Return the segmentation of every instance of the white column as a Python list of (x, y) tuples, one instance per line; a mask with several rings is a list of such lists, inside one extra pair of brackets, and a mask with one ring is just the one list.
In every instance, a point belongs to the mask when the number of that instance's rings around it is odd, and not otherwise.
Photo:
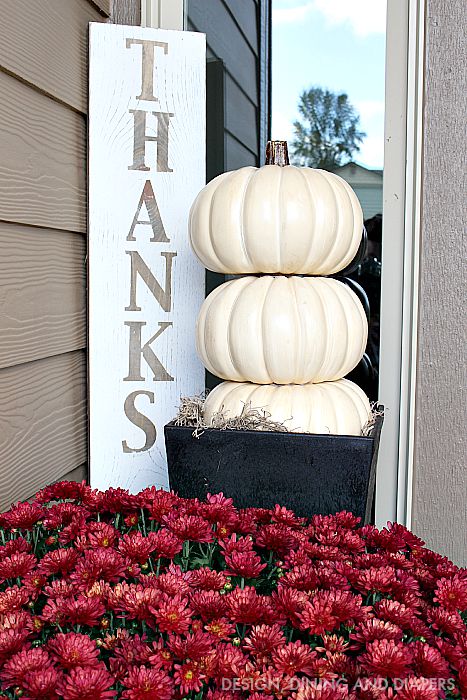
[(183, 30), (185, 27), (185, 0), (141, 0), (141, 23), (143, 27), (149, 27), (165, 29)]

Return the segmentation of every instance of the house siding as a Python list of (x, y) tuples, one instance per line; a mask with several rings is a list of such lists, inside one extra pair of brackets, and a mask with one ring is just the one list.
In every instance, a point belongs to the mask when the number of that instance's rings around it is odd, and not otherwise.
[(88, 22), (93, 21), (138, 21), (138, 0), (58, 0), (0, 0), (2, 23), (0, 50), (0, 117), (2, 124), (0, 135), (0, 401), (0, 511), (14, 501), (28, 498), (38, 489), (61, 478), (83, 479), (87, 476), (86, 268), (87, 200), (86, 165), (87, 76), (88, 68)]
[(449, 557), (458, 564), (467, 565), (467, 481), (465, 436), (466, 414), (465, 314), (463, 301), (466, 291), (463, 261), (465, 257), (464, 211), (465, 195), (465, 119), (467, 103), (465, 27), (467, 23), (467, 6), (464, 0), (453, 0), (447, 5), (444, 0), (426, 0), (426, 34), (422, 217), (415, 434), (415, 451), (412, 526), (415, 532), (426, 541), (429, 547)]

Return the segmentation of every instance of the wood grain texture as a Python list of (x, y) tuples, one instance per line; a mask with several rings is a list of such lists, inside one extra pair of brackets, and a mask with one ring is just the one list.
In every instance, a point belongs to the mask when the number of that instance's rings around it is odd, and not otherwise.
[(94, 5), (102, 11), (102, 13), (106, 14), (108, 16), (111, 14), (112, 0), (88, 0), (90, 3)]
[(2, 477), (0, 481), (0, 510), (7, 509), (13, 500), (28, 498), (37, 490), (85, 462), (87, 449), (86, 432), (86, 365), (84, 351), (79, 351), (0, 370), (0, 463), (2, 467)]
[(141, 23), (141, 0), (112, 0), (111, 5), (111, 10), (109, 20), (111, 23), (127, 25), (134, 25), (139, 26)]
[(0, 71), (0, 121), (2, 125), (0, 132), (0, 220), (11, 221), (39, 226), (82, 232), (86, 232), (86, 143), (85, 122), (83, 116), (58, 103), (12, 77)]
[(82, 348), (86, 346), (86, 243), (83, 236), (69, 232), (35, 228), (0, 222), (0, 281), (0, 368), (14, 365)]
[[(258, 58), (240, 31), (226, 6), (222, 0), (211, 0), (207, 3), (203, 0), (190, 0), (188, 10), (190, 23), (195, 26), (197, 31), (206, 33), (208, 46), (217, 58), (221, 58), (224, 62), (228, 71), (235, 79), (255, 105), (259, 105)], [(253, 5), (252, 9), (256, 11)]]
[(104, 16), (87, 0), (32, 0), (0, 0), (0, 14), (2, 25), (2, 40), (0, 44), (0, 67), (57, 99), (84, 113), (87, 111), (87, 47), (88, 21), (104, 21)]
[(413, 500), (413, 529), (430, 547), (451, 558), (458, 564), (467, 565), (467, 484), (465, 427), (466, 423), (465, 306), (466, 286), (462, 263), (465, 253), (465, 236), (463, 232), (465, 189), (465, 114), (467, 110), (467, 88), (465, 70), (467, 55), (464, 32), (467, 21), (467, 6), (463, 0), (452, 0), (447, 13), (444, 0), (427, 0), (424, 133), (423, 205), (419, 313), (419, 337), (416, 406), (416, 446)]

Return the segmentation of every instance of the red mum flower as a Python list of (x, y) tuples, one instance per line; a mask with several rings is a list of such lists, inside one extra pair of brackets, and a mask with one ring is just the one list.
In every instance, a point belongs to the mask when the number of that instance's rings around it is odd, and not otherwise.
[(75, 549), (68, 548), (66, 549), (59, 549), (47, 552), (39, 563), (37, 571), (47, 576), (58, 574), (58, 573), (65, 574), (71, 571), (75, 565), (79, 555)]
[(401, 700), (438, 700), (439, 697), (438, 692), (438, 688), (431, 678), (412, 678), (407, 679), (404, 683), (403, 687), (398, 690), (397, 698)]
[(5, 688), (13, 686), (22, 686), (26, 674), (31, 671), (50, 668), (52, 665), (49, 655), (43, 649), (37, 648), (18, 652), (11, 657), (5, 664), (0, 674), (2, 680)]
[(233, 505), (233, 501), (231, 498), (227, 498), (221, 493), (215, 495), (207, 494), (206, 499), (207, 503), (203, 504), (202, 511), (203, 516), (210, 522), (222, 527), (232, 525), (235, 521), (237, 516), (237, 512)]
[(435, 593), (434, 601), (439, 603), (443, 607), (448, 610), (453, 611), (458, 610), (462, 612), (467, 610), (467, 572), (454, 575), (452, 578), (443, 578), (438, 581)]
[(42, 592), (47, 581), (47, 577), (43, 574), (39, 574), (35, 571), (25, 575), (23, 581), (23, 586), (28, 592), (32, 598), (36, 598)]
[(285, 508), (285, 507), (276, 504), (271, 514), (271, 519), (275, 522), (295, 528), (299, 528), (306, 522), (306, 518), (296, 516), (294, 512)]
[(29, 630), (9, 629), (0, 631), (0, 664), (9, 659), (14, 654), (23, 649), (29, 648), (29, 643), (24, 646), (26, 640), (29, 635)]
[(379, 618), (393, 623), (403, 628), (411, 627), (410, 626), (415, 616), (413, 611), (397, 601), (394, 601), (385, 599), (375, 604), (374, 608)]
[(229, 645), (221, 645), (216, 651), (214, 676), (218, 681), (222, 681), (223, 678), (232, 678), (239, 677), (241, 673), (247, 665), (248, 659), (239, 649)]
[(271, 550), (277, 554), (283, 556), (299, 546), (299, 541), (294, 531), (290, 527), (280, 524), (270, 524), (261, 527), (256, 538), (256, 546)]
[(106, 610), (102, 602), (96, 597), (87, 597), (83, 595), (79, 595), (74, 599), (71, 598), (61, 601), (58, 607), (62, 611), (64, 619), (71, 625), (81, 625), (94, 626), (99, 623)]
[(257, 578), (261, 572), (266, 568), (266, 564), (262, 563), (260, 557), (255, 552), (252, 551), (248, 552), (233, 552), (232, 554), (225, 557), (227, 569), (227, 574), (233, 576), (238, 576), (244, 578)]
[(222, 589), (226, 583), (227, 579), (224, 573), (216, 571), (207, 567), (203, 567), (192, 572), (192, 576), (190, 578), (190, 586), (195, 589), (200, 590), (206, 590), (218, 591)]
[(68, 675), (63, 679), (59, 685), (59, 691), (64, 700), (109, 700), (116, 698), (116, 691), (109, 688), (115, 681), (103, 664), (98, 667), (72, 668)]
[(179, 660), (184, 660), (189, 659), (192, 661), (199, 661), (211, 651), (213, 647), (212, 637), (202, 631), (198, 631), (193, 634), (189, 634), (184, 638), (177, 636), (169, 638), (167, 645), (175, 658)]
[(80, 482), (64, 481), (60, 481), (45, 487), (35, 494), (35, 500), (40, 503), (45, 503), (49, 501), (70, 499), (75, 500), (80, 500), (86, 488), (85, 481)]
[(308, 596), (302, 591), (280, 585), (275, 592), (273, 591), (271, 598), (275, 607), (285, 618), (289, 620), (294, 627), (298, 627), (300, 623), (300, 619), (299, 616), (308, 601)]
[(193, 662), (188, 662), (181, 665), (175, 664), (175, 669), (174, 678), (176, 685), (180, 687), (180, 691), (184, 696), (192, 691), (199, 692), (202, 688), (205, 677), (201, 672), (197, 664)]
[(84, 556), (76, 565), (75, 569), (70, 577), (74, 585), (81, 589), (86, 589), (99, 580), (111, 582), (117, 582), (125, 575), (127, 564), (121, 554), (113, 549), (109, 549), (104, 547), (100, 547), (95, 549), (85, 551)]
[(13, 553), (10, 557), (6, 557), (0, 560), (0, 583), (3, 583), (7, 579), (21, 578), (32, 571), (37, 561), (35, 556), (33, 554), (21, 553)]
[(350, 633), (350, 638), (358, 641), (363, 644), (377, 640), (385, 639), (388, 640), (401, 640), (403, 635), (402, 629), (398, 626), (392, 623), (374, 618), (358, 623), (354, 631)]
[(465, 624), (457, 611), (448, 611), (442, 608), (430, 608), (427, 612), (427, 619), (432, 624), (433, 628), (452, 636), (457, 633), (461, 633), (465, 631)]
[(274, 614), (269, 602), (270, 599), (266, 596), (258, 595), (255, 588), (251, 587), (246, 587), (243, 589), (237, 588), (231, 592), (227, 599), (227, 605), (232, 621), (237, 623), (252, 624), (275, 621), (278, 616)]
[(296, 589), (302, 591), (312, 591), (318, 586), (318, 577), (316, 572), (311, 563), (308, 563), (294, 568), (286, 573), (281, 580), (281, 585)]
[(128, 490), (118, 487), (117, 488), (109, 487), (101, 496), (101, 500), (100, 509), (113, 513), (119, 513), (124, 512), (126, 513), (135, 511), (139, 506), (138, 497), (129, 493)]
[(310, 634), (322, 635), (332, 631), (339, 626), (338, 619), (333, 613), (332, 605), (327, 601), (316, 597), (306, 603), (302, 612), (298, 616), (301, 622), (301, 629), (308, 630)]
[(52, 653), (53, 658), (55, 658), (63, 668), (69, 669), (79, 666), (96, 666), (99, 653), (95, 641), (91, 639), (86, 635), (75, 633), (68, 633), (66, 634), (59, 634), (52, 638), (48, 643), (48, 647)]
[(161, 632), (170, 632), (178, 634), (186, 633), (190, 627), (192, 612), (187, 606), (187, 600), (177, 596), (172, 599), (164, 601), (156, 608), (149, 608), (154, 613), (156, 621)]
[(171, 597), (178, 595), (183, 596), (187, 595), (190, 591), (190, 586), (186, 577), (179, 571), (176, 573), (168, 572), (159, 576), (154, 578), (152, 585), (164, 593)]
[(118, 545), (118, 550), (132, 561), (142, 564), (146, 562), (149, 556), (156, 546), (150, 537), (144, 537), (141, 532), (137, 531), (123, 536)]
[(348, 689), (346, 685), (341, 685), (336, 687), (332, 684), (326, 681), (320, 681), (314, 683), (308, 684), (304, 687), (299, 689), (293, 696), (295, 700), (346, 700), (352, 696), (348, 694)]
[(408, 648), (401, 642), (396, 643), (395, 641), (383, 639), (372, 642), (367, 645), (367, 651), (359, 658), (362, 665), (369, 673), (373, 673), (378, 676), (393, 678), (403, 678), (408, 674), (412, 656)]
[(93, 522), (88, 524), (85, 539), (87, 546), (94, 548), (102, 547), (103, 548), (113, 547), (118, 537), (118, 532), (111, 524), (103, 522)]
[(200, 516), (194, 515), (182, 515), (174, 513), (169, 516), (165, 516), (164, 521), (170, 531), (183, 541), (204, 542), (212, 542), (214, 535), (211, 524), (206, 520)]
[(22, 611), (16, 611), (4, 614), (0, 616), (0, 631), (8, 629), (18, 629), (20, 630), (26, 627), (31, 628), (31, 624), (32, 618), (30, 614), (26, 612), (21, 610)]
[(272, 658), (274, 668), (278, 671), (291, 676), (298, 674), (296, 673), (312, 674), (314, 669), (312, 663), (317, 657), (316, 653), (312, 651), (308, 645), (304, 645), (300, 640), (280, 647), (273, 653)]
[(225, 618), (213, 619), (210, 623), (209, 623), (204, 626), (204, 629), (211, 635), (215, 638), (222, 640), (227, 640), (235, 634), (236, 629), (234, 625)]
[(15, 528), (29, 530), (39, 521), (43, 519), (45, 512), (41, 505), (37, 503), (19, 502), (12, 506), (9, 511), (1, 514), (1, 523), (10, 529)]
[(29, 602), (29, 593), (25, 588), (21, 587), (21, 588), (15, 585), (3, 591), (0, 591), (0, 614), (14, 611), (19, 609)]
[(349, 643), (341, 636), (335, 635), (323, 635), (323, 647), (315, 647), (316, 651), (328, 654), (334, 654), (339, 653), (346, 652), (347, 649), (351, 649), (356, 647), (349, 647)]
[(226, 597), (215, 591), (200, 591), (192, 594), (190, 604), (193, 610), (200, 615), (202, 619), (206, 621), (224, 617), (227, 609)]
[(23, 687), (26, 691), (22, 698), (25, 700), (54, 700), (58, 697), (57, 692), (58, 685), (62, 675), (57, 669), (50, 667), (51, 668), (39, 669), (28, 672), (25, 676), (23, 682)]
[(244, 641), (243, 648), (254, 656), (260, 657), (263, 662), (264, 657), (269, 657), (276, 648), (285, 642), (285, 636), (281, 627), (277, 624), (271, 625), (261, 625), (252, 627)]
[(144, 667), (139, 668), (132, 668), (123, 680), (123, 684), (127, 689), (122, 694), (122, 698), (129, 700), (171, 700), (174, 695), (174, 688), (172, 679), (165, 673), (161, 670), (151, 669)]
[(387, 566), (383, 567), (371, 567), (356, 573), (353, 582), (357, 589), (364, 592), (387, 592), (391, 590), (393, 582), (395, 578), (395, 571), (392, 567)]
[(449, 665), (438, 650), (425, 643), (419, 642), (415, 642), (409, 645), (413, 655), (413, 665), (418, 675), (428, 678), (443, 678), (448, 679), (451, 675)]
[(153, 551), (155, 556), (158, 558), (174, 559), (177, 554), (182, 551), (183, 546), (183, 542), (181, 539), (171, 532), (166, 530), (159, 530), (160, 531), (151, 534), (151, 542), (154, 548)]
[(68, 502), (66, 503), (59, 503), (52, 506), (46, 510), (43, 520), (45, 529), (52, 530), (68, 525), (78, 519), (83, 525), (84, 530), (86, 519), (89, 515), (89, 511), (81, 506)]
[(153, 608), (158, 606), (161, 601), (161, 592), (153, 588), (145, 588), (138, 584), (133, 584), (113, 591), (114, 594), (121, 590), (122, 592), (121, 600), (110, 598), (109, 603), (116, 606), (120, 610), (125, 612), (130, 619), (136, 619), (144, 621), (154, 627), (153, 618)]

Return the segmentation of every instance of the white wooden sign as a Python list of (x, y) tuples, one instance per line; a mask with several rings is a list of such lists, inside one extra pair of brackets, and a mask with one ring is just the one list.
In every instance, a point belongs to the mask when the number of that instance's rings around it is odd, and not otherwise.
[(195, 33), (94, 23), (90, 27), (89, 134), (89, 384), (90, 406), (90, 465), (91, 485), (96, 488), (120, 486), (135, 492), (149, 485), (168, 487), (163, 426), (175, 416), (181, 395), (196, 395), (204, 389), (204, 370), (195, 353), (194, 331), (197, 312), (204, 298), (204, 271), (189, 248), (187, 225), (190, 206), (205, 180), (205, 35)]

